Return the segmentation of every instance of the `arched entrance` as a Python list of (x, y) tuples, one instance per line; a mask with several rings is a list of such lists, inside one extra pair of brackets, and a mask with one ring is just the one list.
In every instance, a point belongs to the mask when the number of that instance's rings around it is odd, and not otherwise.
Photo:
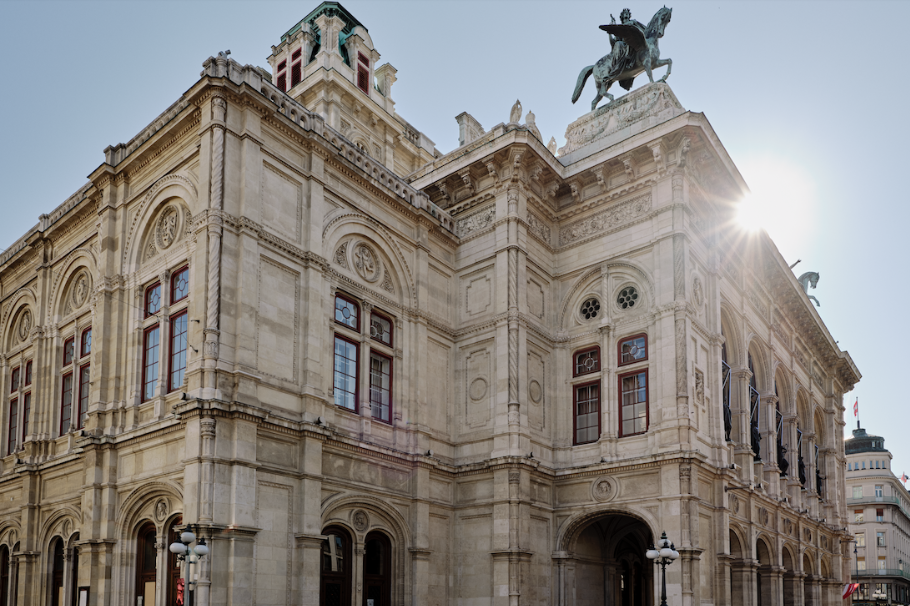
[(352, 603), (350, 594), (352, 574), (352, 543), (350, 535), (344, 528), (337, 526), (329, 526), (322, 533), (328, 537), (323, 543), (321, 550), (320, 601), (320, 606), (346, 606)]
[(53, 540), (50, 551), (51, 555), (50, 583), (51, 597), (51, 606), (64, 606), (64, 570), (65, 560), (64, 553), (65, 547), (62, 539), (58, 537)]
[(746, 603), (746, 597), (749, 593), (750, 585), (750, 576), (749, 572), (751, 568), (748, 563), (744, 560), (744, 553), (740, 539), (733, 530), (729, 530), (729, 536), (731, 563), (730, 578), (730, 595), (732, 604), (742, 604)]
[(808, 553), (803, 553), (803, 571), (805, 575), (803, 582), (804, 602), (804, 606), (815, 606), (818, 604), (817, 585), (815, 582), (815, 577), (811, 559)]
[(136, 579), (135, 596), (143, 598), (143, 604), (155, 604), (157, 571), (157, 551), (156, 547), (157, 537), (156, 526), (149, 521), (141, 527), (138, 533)]
[(794, 558), (789, 547), (784, 546), (782, 553), (784, 572), (783, 584), (784, 606), (795, 606), (799, 603), (798, 592), (798, 578), (796, 570)]
[(757, 604), (760, 606), (771, 606), (776, 603), (774, 596), (774, 586), (772, 574), (772, 568), (773, 562), (770, 550), (764, 539), (760, 538), (756, 540), (756, 554), (758, 562), (758, 568), (756, 572), (757, 596)]
[(389, 539), (385, 534), (373, 531), (367, 535), (364, 546), (363, 578), (364, 594), (364, 601), (363, 606), (389, 606), (391, 599), (391, 544)]
[(616, 514), (606, 514), (593, 520), (576, 532), (574, 540), (570, 541), (570, 558), (562, 565), (567, 568), (562, 576), (566, 585), (565, 594), (567, 606), (647, 606), (653, 604), (654, 566), (644, 555), (654, 540), (651, 530), (645, 523), (630, 515)]
[(0, 606), (8, 606), (9, 580), (9, 570), (10, 566), (9, 551), (8, 546), (4, 545), (0, 547)]

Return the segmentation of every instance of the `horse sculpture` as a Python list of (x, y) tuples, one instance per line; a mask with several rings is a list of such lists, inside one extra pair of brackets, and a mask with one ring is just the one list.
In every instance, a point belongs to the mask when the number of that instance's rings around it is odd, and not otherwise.
[(615, 99), (608, 91), (612, 84), (618, 81), (621, 87), (627, 90), (631, 89), (635, 77), (646, 71), (650, 81), (654, 82), (652, 70), (665, 65), (669, 68), (659, 82), (665, 82), (671, 71), (672, 63), (671, 59), (660, 59), (658, 41), (664, 34), (664, 30), (671, 18), (672, 10), (664, 6), (653, 17), (647, 27), (632, 18), (629, 9), (624, 9), (621, 14), (621, 23), (617, 25), (611, 17), (611, 24), (599, 27), (610, 34), (611, 52), (596, 63), (581, 70), (572, 98), (573, 104), (577, 101), (589, 76), (593, 73), (597, 92), (591, 106), (592, 112), (604, 96), (611, 102)]
[(814, 301), (817, 307), (820, 307), (820, 303), (816, 297), (812, 295), (808, 295), (808, 289), (810, 288), (815, 289), (820, 277), (819, 273), (815, 272), (806, 272), (799, 277), (798, 281), (802, 286), (810, 301)]

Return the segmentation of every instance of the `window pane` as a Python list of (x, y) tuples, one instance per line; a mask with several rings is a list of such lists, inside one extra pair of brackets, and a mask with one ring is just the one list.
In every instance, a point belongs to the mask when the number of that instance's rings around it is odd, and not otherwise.
[(623, 436), (647, 431), (647, 372), (641, 372), (621, 378), (621, 424)]
[(372, 313), (370, 330), (372, 338), (390, 346), (392, 345), (391, 334), (391, 322), (382, 316)]
[(31, 400), (31, 393), (26, 393), (23, 397), (22, 434), (23, 440), (28, 435), (29, 429), (29, 424)]
[(171, 330), (169, 379), (168, 390), (172, 391), (182, 386), (186, 367), (188, 317), (186, 313), (172, 319), (170, 325)]
[(334, 385), (334, 396), (336, 405), (352, 410), (356, 410), (356, 383), (357, 349), (355, 345), (340, 338), (336, 337), (335, 342)]
[(60, 436), (69, 432), (71, 421), (71, 417), (73, 393), (73, 376), (71, 373), (64, 376), (62, 380), (61, 415)]
[(82, 334), (81, 344), (80, 351), (80, 358), (90, 354), (91, 350), (92, 334), (92, 329), (90, 328), (85, 330)]
[(183, 268), (174, 275), (171, 280), (171, 303), (173, 303), (183, 299), (188, 295), (188, 268)]
[(142, 401), (150, 399), (155, 396), (155, 388), (158, 377), (159, 347), (159, 329), (157, 326), (145, 332), (144, 347), (143, 391)]
[(32, 361), (28, 361), (26, 364), (26, 368), (25, 372), (24, 383), (25, 386), (31, 385), (32, 381)]
[(147, 317), (158, 312), (161, 307), (161, 284), (155, 284), (147, 289), (146, 294), (146, 300), (145, 311)]
[(344, 550), (345, 552), (344, 537), (330, 533), (326, 541), (323, 542), (322, 553), (322, 570), (325, 572), (344, 572)]
[(17, 391), (19, 386), (20, 372), (20, 367), (17, 367), (12, 370), (11, 374), (10, 385), (10, 392), (12, 393)]
[(339, 296), (336, 296), (335, 303), (335, 320), (340, 323), (349, 327), (356, 329), (358, 328), (358, 309), (357, 305), (350, 301)]
[(575, 427), (576, 431), (575, 444), (581, 444), (596, 441), (599, 437), (599, 384), (575, 387)]
[(596, 348), (580, 352), (575, 355), (574, 375), (576, 376), (599, 371), (600, 369), (599, 358), (599, 350)]
[(9, 412), (8, 448), (7, 453), (8, 455), (14, 453), (17, 447), (18, 429), (18, 399), (14, 399), (10, 401)]
[(856, 539), (857, 547), (864, 547), (865, 545), (865, 534), (864, 532), (860, 532), (856, 534)]
[(376, 539), (372, 539), (366, 542), (364, 560), (364, 574), (369, 575), (378, 575), (383, 574), (384, 570), (383, 564), (384, 556), (384, 546), (381, 540)]
[(370, 399), (373, 417), (385, 422), (391, 422), (390, 405), (391, 369), (391, 360), (376, 353), (371, 353), (370, 364)]
[(76, 426), (79, 429), (83, 428), (87, 417), (87, 410), (89, 401), (90, 381), (90, 365), (85, 365), (80, 369), (79, 388), (79, 403)]
[(71, 364), (73, 360), (74, 356), (74, 338), (70, 338), (65, 341), (64, 345), (63, 364), (65, 366)]
[(640, 336), (622, 341), (620, 347), (620, 364), (626, 364), (645, 359), (647, 358), (646, 339), (644, 336)]

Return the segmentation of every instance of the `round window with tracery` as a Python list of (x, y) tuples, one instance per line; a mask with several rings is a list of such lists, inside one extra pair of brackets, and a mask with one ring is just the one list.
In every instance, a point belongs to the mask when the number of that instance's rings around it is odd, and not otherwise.
[(600, 303), (595, 297), (591, 297), (583, 302), (580, 309), (581, 316), (586, 320), (594, 319), (599, 313), (600, 307)]
[(628, 309), (634, 307), (636, 304), (639, 296), (635, 287), (630, 286), (621, 290), (617, 298), (617, 303), (621, 309)]

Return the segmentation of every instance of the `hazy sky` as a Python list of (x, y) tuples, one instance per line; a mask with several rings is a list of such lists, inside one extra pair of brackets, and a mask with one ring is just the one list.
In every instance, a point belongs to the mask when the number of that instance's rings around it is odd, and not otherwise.
[[(684, 108), (705, 113), (765, 211), (767, 227), (788, 263), (802, 259), (795, 272), (819, 271), (820, 316), (863, 372), (862, 382), (846, 397), (848, 430), (856, 426), (851, 411), (854, 397), (860, 398), (860, 417), (866, 430), (883, 436), (895, 457), (894, 471), (910, 470), (910, 443), (899, 438), (910, 417), (903, 395), (910, 327), (893, 314), (910, 303), (906, 264), (910, 256), (908, 189), (901, 176), (907, 173), (908, 97), (903, 29), (910, 20), (910, 2), (672, 1), (673, 17), (660, 44), (662, 55), (675, 61), (669, 82)], [(266, 58), (283, 33), (319, 4), (318, 0), (289, 2), (172, 1), (66, 2), (0, 0), (0, 50), (7, 66), (0, 101), (0, 179), (3, 183), (0, 249), (9, 245), (86, 182), (86, 176), (102, 162), (104, 147), (131, 139), (198, 79), (204, 59), (228, 48), (237, 62), (268, 67)], [(608, 36), (597, 28), (626, 7), (644, 24), (664, 2), (404, 1), (346, 0), (343, 5), (367, 27), (377, 49), (399, 72), (392, 93), (399, 114), (431, 137), (443, 154), (457, 146), (456, 115), (467, 110), (487, 128), (506, 120), (516, 97), (534, 114), (545, 141), (554, 134), (561, 147), (566, 125), (587, 111), (594, 94), (591, 81), (576, 106), (569, 102), (579, 70), (609, 52)]]

